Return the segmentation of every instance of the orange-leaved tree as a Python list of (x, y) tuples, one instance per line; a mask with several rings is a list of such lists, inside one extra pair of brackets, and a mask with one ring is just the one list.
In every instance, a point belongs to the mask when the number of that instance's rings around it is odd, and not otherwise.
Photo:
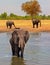
[(21, 5), (23, 11), (30, 15), (31, 15), (33, 21), (33, 17), (41, 12), (41, 8), (39, 2), (36, 0), (32, 0), (24, 3), (22, 3), (22, 7)]

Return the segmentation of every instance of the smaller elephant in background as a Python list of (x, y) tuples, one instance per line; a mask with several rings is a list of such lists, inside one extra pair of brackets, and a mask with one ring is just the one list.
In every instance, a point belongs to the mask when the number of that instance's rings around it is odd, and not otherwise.
[(37, 19), (33, 19), (32, 24), (33, 22), (33, 28), (35, 28), (35, 24), (37, 29), (38, 27), (39, 23), (41, 28), (41, 21)]
[(7, 21), (6, 23), (7, 29), (9, 26), (10, 30), (12, 28), (12, 24), (15, 28), (15, 25), (13, 21)]
[[(17, 57), (21, 56), (23, 58), (24, 49), (25, 45), (27, 42), (29, 38), (29, 32), (22, 29), (15, 29), (12, 33), (12, 37), (10, 39), (10, 43), (12, 51), (12, 55), (19, 56)], [(21, 55), (20, 53), (21, 51)]]

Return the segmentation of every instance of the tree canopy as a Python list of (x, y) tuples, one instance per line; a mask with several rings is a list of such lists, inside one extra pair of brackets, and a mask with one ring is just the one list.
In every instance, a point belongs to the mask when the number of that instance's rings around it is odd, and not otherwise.
[(5, 19), (7, 17), (7, 13), (5, 12), (1, 14), (1, 18)]
[(30, 1), (23, 3), (21, 7), (22, 7), (22, 10), (28, 14), (32, 15), (31, 16), (39, 14), (41, 12), (41, 8), (39, 2), (36, 0), (32, 0), (34, 1)]

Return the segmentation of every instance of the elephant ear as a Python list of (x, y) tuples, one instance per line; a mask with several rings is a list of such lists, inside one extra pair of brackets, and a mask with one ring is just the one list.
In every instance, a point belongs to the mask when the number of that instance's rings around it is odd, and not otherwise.
[(25, 31), (25, 33), (24, 37), (25, 43), (28, 41), (29, 37), (29, 32), (27, 31)]

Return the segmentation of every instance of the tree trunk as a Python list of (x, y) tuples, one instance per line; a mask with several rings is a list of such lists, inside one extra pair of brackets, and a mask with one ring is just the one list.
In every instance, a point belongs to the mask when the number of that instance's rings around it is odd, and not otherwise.
[[(33, 15), (31, 15), (32, 21), (32, 26), (33, 24), (33, 17), (34, 19)], [(33, 25), (33, 27), (34, 27), (34, 26)]]

